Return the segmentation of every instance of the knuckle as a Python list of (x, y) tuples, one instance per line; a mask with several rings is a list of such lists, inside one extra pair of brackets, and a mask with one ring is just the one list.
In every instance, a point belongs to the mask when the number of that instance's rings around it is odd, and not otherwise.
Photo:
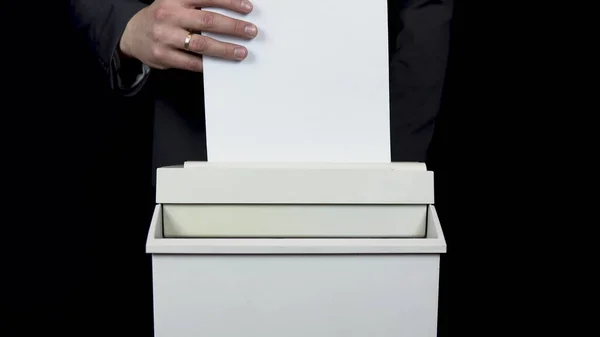
[(194, 51), (199, 52), (203, 52), (207, 50), (208, 46), (208, 40), (205, 38), (201, 36), (196, 35), (190, 42), (190, 48)]
[(210, 28), (214, 25), (215, 15), (212, 13), (204, 11), (201, 19), (201, 23), (204, 29), (205, 28)]
[(235, 33), (240, 34), (245, 34), (245, 23), (239, 20), (236, 20), (234, 28), (235, 32)]
[(154, 19), (157, 21), (162, 22), (168, 20), (171, 16), (171, 11), (167, 8), (163, 6), (164, 7), (158, 7), (154, 12)]
[(164, 36), (164, 29), (162, 26), (158, 25), (154, 25), (150, 31), (151, 39), (155, 42), (161, 41)]
[(164, 51), (162, 47), (159, 45), (155, 45), (151, 47), (151, 53), (152, 57), (156, 60), (160, 60), (162, 59), (164, 55)]
[(200, 69), (201, 67), (201, 62), (199, 59), (193, 58), (187, 61), (185, 65), (186, 70), (194, 71)]

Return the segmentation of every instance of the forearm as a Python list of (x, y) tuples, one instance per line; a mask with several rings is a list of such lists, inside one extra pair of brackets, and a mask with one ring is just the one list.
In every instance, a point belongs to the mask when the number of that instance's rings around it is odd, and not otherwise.
[(392, 128), (392, 158), (401, 161), (424, 161), (426, 152), (433, 135), (434, 123), (440, 107), (442, 91), (445, 78), (449, 48), (450, 22), (452, 16), (453, 0), (403, 0), (403, 4), (399, 14), (401, 29), (396, 40), (396, 48), (392, 55), (390, 67), (391, 118)]
[(107, 81), (111, 88), (125, 95), (134, 94), (141, 86), (147, 74), (144, 70), (142, 63), (136, 60), (123, 60), (118, 48), (120, 39), (127, 24), (132, 16), (147, 5), (137, 0), (70, 0), (73, 23), (80, 36), (86, 39), (100, 66), (105, 72)]

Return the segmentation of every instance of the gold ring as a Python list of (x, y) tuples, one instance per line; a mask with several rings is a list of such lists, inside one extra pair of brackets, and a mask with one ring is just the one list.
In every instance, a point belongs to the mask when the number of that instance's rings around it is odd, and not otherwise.
[(185, 50), (188, 50), (189, 52), (189, 48), (190, 42), (192, 38), (193, 34), (190, 32), (186, 37), (184, 41), (184, 46)]

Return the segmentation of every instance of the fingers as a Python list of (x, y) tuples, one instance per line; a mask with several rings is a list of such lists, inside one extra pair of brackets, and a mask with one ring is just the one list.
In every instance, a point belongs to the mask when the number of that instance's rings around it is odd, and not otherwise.
[(189, 31), (196, 32), (200, 31), (233, 36), (245, 39), (252, 39), (259, 33), (256, 26), (248, 22), (236, 19), (214, 12), (199, 10), (199, 8), (221, 8), (243, 13), (248, 13), (252, 11), (252, 5), (249, 1), (237, 0), (179, 0), (179, 7), (172, 6), (165, 2), (153, 12), (154, 20), (150, 35), (151, 45), (147, 63), (154, 67), (162, 69), (175, 68), (197, 72), (203, 72), (202, 55), (231, 60), (242, 60), (247, 57), (248, 51), (244, 46), (220, 41), (198, 34), (189, 35)]
[(173, 49), (166, 49), (162, 57), (164, 66), (167, 68), (174, 68), (186, 70), (196, 72), (203, 72), (203, 65), (202, 58), (199, 56), (184, 52), (179, 50)]
[[(186, 50), (194, 53), (226, 59), (233, 60), (242, 60), (246, 57), (248, 53), (245, 47), (229, 43), (223, 42), (204, 36), (197, 34), (192, 34), (189, 44), (189, 49)], [(169, 44), (172, 47), (178, 49), (185, 49), (185, 40), (189, 33), (185, 30), (181, 30), (176, 34), (174, 34)]]
[(228, 35), (248, 39), (254, 38), (257, 34), (258, 30), (256, 26), (248, 22), (236, 19), (212, 12), (208, 11), (191, 9), (192, 10), (185, 10), (179, 18), (179, 25), (183, 28), (193, 31), (209, 32)]
[(193, 8), (198, 8), (213, 7), (217, 8), (228, 9), (242, 14), (251, 12), (253, 8), (251, 1), (247, 0), (184, 0), (184, 2), (188, 7)]

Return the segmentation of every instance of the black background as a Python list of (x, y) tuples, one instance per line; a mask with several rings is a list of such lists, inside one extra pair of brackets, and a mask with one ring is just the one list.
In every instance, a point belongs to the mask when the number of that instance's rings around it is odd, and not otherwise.
[[(15, 271), (15, 288), (6, 295), (13, 300), (14, 310), (28, 314), (20, 327), (23, 336), (34, 330), (55, 331), (64, 335), (88, 336), (105, 333), (112, 336), (150, 336), (152, 331), (152, 284), (150, 261), (143, 249), (154, 199), (150, 185), (152, 108), (145, 94), (132, 98), (113, 97), (105, 88), (100, 69), (71, 29), (66, 6), (52, 16), (50, 32), (39, 39), (39, 47), (27, 55), (16, 55), (23, 65), (16, 69), (5, 68), (5, 73), (25, 70), (10, 80), (11, 90), (6, 101), (14, 102), (2, 125), (5, 148), (4, 158), (8, 161), (4, 190), (13, 200), (7, 220), (20, 224), (4, 245), (13, 252), (7, 261)], [(468, 128), (458, 122), (466, 118), (468, 91), (475, 85), (466, 79), (468, 69), (464, 22), (464, 4), (456, 0), (447, 78), (442, 104), (427, 165), (436, 173), (436, 202), (449, 246), (449, 253), (443, 256), (440, 289), (440, 337), (466, 335), (459, 325), (449, 323), (466, 299), (453, 300), (459, 288), (450, 281), (457, 275), (458, 237), (468, 229), (469, 223), (465, 211), (455, 201), (465, 190), (457, 188), (457, 169), (474, 158), (464, 161), (465, 151), (457, 146), (456, 135)], [(395, 31), (399, 28), (390, 17), (390, 42), (394, 41)]]

